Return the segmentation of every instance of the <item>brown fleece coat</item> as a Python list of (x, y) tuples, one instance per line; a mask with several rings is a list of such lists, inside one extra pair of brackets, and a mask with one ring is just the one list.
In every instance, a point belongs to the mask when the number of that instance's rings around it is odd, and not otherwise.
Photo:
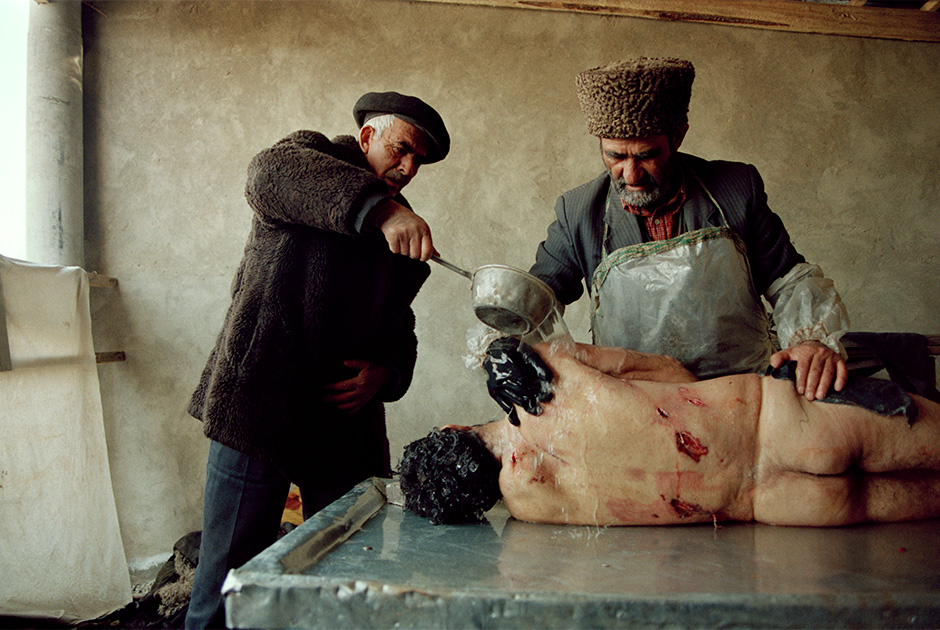
[[(369, 475), (388, 475), (389, 457), (382, 401), (399, 400), (410, 384), (417, 353), (411, 303), (429, 273), (428, 264), (391, 253), (380, 232), (356, 234), (352, 226), (366, 196), (387, 193), (387, 186), (369, 170), (368, 164), (354, 137), (341, 136), (331, 141), (315, 131), (298, 131), (258, 154), (249, 165), (246, 198), (255, 214), (244, 257), (233, 281), (231, 306), (188, 410), (203, 422), (206, 436), (247, 455), (277, 465), (298, 485), (333, 487), (352, 484)], [(396, 376), (377, 397), (354, 416), (342, 413), (323, 402), (324, 385), (350, 376), (342, 361), (365, 358), (388, 366)]]

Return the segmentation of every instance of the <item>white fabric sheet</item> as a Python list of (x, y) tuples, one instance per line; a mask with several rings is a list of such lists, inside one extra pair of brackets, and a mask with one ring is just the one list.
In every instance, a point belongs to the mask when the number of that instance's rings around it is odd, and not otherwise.
[(91, 335), (87, 276), (81, 268), (42, 266), (0, 257), (0, 277), (13, 371), (0, 371), (0, 615), (52, 617), (69, 623), (97, 618), (131, 602), (130, 578), (121, 538), (110, 476), (97, 371)]

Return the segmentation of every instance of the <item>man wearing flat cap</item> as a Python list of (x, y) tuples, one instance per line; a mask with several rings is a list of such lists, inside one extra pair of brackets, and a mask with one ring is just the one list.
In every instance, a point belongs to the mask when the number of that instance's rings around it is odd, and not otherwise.
[[(592, 181), (563, 194), (556, 202), (556, 217), (539, 249), (531, 272), (551, 286), (560, 302), (568, 305), (582, 296), (582, 281), (590, 293), (593, 343), (671, 356), (700, 378), (757, 371), (796, 360), (796, 389), (810, 400), (824, 397), (831, 385), (840, 391), (848, 376), (839, 339), (848, 327), (846, 311), (830, 280), (796, 251), (779, 217), (769, 209), (761, 178), (753, 165), (701, 159), (678, 151), (688, 129), (687, 115), (695, 69), (690, 62), (681, 59), (640, 57), (584, 71), (576, 77), (578, 99), (591, 135), (598, 137), (606, 171)], [(772, 341), (771, 322), (761, 301), (763, 295), (772, 307), (778, 347)]]
[(449, 152), (450, 138), (440, 115), (421, 99), (393, 92), (362, 95), (352, 111), (360, 133), (332, 138), (308, 129), (294, 132), (254, 157), (249, 166), (245, 194), (254, 217), (244, 256), (233, 283), (231, 306), (188, 409), (202, 423), (210, 442), (205, 491), (202, 541), (186, 628), (223, 627), (220, 588), (228, 570), (241, 565), (276, 540), (291, 482), (300, 488), (304, 517), (314, 514), (369, 476), (391, 476), (383, 403), (398, 400), (410, 386), (416, 359), (415, 318), (410, 304), (430, 272), (426, 261), (435, 252), (427, 223), (412, 211), (400, 193), (423, 165), (441, 161)]

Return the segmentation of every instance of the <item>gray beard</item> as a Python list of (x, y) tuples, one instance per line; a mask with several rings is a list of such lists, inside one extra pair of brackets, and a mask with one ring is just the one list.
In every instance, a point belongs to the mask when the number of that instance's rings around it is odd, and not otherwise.
[(619, 196), (624, 203), (630, 206), (648, 209), (656, 205), (663, 196), (663, 192), (662, 187), (658, 184), (651, 189), (644, 191), (635, 191), (627, 190), (625, 180), (621, 179), (614, 182), (616, 188)]
[(640, 208), (649, 209), (666, 200), (666, 195), (672, 192), (675, 170), (674, 164), (670, 164), (663, 173), (662, 182), (650, 178), (652, 185), (649, 189), (642, 191), (633, 191), (626, 188), (626, 182), (622, 177), (614, 181), (614, 185), (622, 201), (627, 205)]

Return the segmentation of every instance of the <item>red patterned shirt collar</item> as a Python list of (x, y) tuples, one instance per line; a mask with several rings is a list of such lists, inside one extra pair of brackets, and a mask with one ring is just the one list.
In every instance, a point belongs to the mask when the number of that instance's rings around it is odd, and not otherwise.
[(643, 219), (643, 224), (651, 240), (655, 241), (666, 240), (675, 236), (678, 212), (686, 199), (685, 181), (683, 177), (675, 194), (668, 200), (656, 207), (651, 209), (638, 207), (629, 205), (622, 201), (624, 210)]

